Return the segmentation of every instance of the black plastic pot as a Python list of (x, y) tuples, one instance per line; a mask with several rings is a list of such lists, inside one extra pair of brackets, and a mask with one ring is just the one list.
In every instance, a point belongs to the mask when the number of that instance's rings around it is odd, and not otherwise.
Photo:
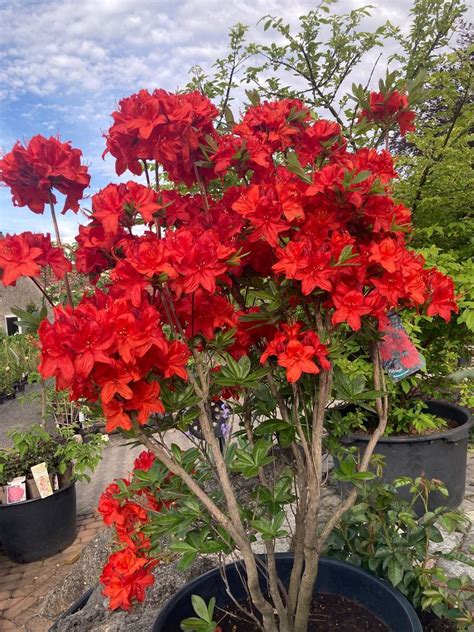
[[(416, 613), (408, 601), (388, 583), (361, 569), (341, 561), (327, 558), (321, 558), (315, 587), (315, 591), (343, 596), (360, 604), (385, 623), (391, 632), (422, 632), (422, 628)], [(183, 619), (195, 615), (191, 603), (191, 596), (195, 594), (200, 596), (207, 602), (215, 596), (217, 607), (226, 608), (232, 603), (218, 569), (214, 569), (197, 578), (182, 588), (167, 604), (160, 612), (153, 627), (153, 632), (177, 632)], [(243, 570), (241, 564), (239, 570), (234, 563), (225, 567), (226, 576), (232, 593), (237, 600), (242, 602), (247, 599), (247, 594), (241, 578)], [(293, 555), (289, 553), (277, 554), (277, 569), (280, 578), (287, 588), (293, 562)], [(261, 574), (260, 581), (262, 590), (266, 592), (266, 578)]]
[(89, 600), (94, 590), (93, 586), (86, 591), (65, 611), (57, 618), (53, 625), (47, 632), (60, 632), (63, 621), (68, 617), (75, 614), (84, 608)]
[(76, 511), (76, 497), (75, 482), (55, 492), (49, 497), (42, 499), (35, 499), (8, 505), (0, 505), (0, 539), (5, 553), (11, 561), (18, 563), (27, 563), (51, 556), (63, 550), (73, 542), (77, 534)]
[[(426, 402), (426, 412), (456, 423), (456, 427), (428, 435), (420, 436), (391, 436), (380, 439), (375, 449), (375, 453), (385, 456), (385, 465), (382, 477), (383, 482), (391, 482), (395, 478), (403, 476), (413, 478), (423, 476), (428, 479), (437, 479), (444, 483), (449, 493), (448, 498), (437, 492), (430, 494), (428, 509), (432, 510), (440, 506), (458, 507), (464, 498), (466, 477), (468, 438), (472, 420), (468, 410), (459, 406), (445, 402), (433, 400)], [(352, 434), (342, 440), (345, 445), (354, 446), (363, 452), (370, 437), (369, 435)], [(405, 486), (399, 489), (400, 496), (411, 498), (409, 491)], [(421, 507), (414, 506), (420, 513)]]

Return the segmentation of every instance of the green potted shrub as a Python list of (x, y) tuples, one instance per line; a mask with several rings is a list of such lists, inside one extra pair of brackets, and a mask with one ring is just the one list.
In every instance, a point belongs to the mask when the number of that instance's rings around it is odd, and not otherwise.
[[(446, 498), (447, 491), (441, 483), (422, 478), (416, 479), (397, 479), (390, 484), (371, 483), (361, 490), (357, 503), (342, 519), (329, 538), (326, 552), (329, 556), (344, 560), (373, 572), (389, 582), (404, 594), (421, 614), (421, 618), (429, 630), (467, 630), (474, 622), (474, 614), (472, 610), (472, 581), (468, 573), (453, 575), (453, 571), (449, 574), (439, 562), (444, 561), (464, 562), (467, 571), (474, 563), (469, 556), (457, 550), (449, 551), (441, 546), (447, 537), (457, 531), (465, 534), (469, 521), (462, 513), (440, 506), (433, 511), (429, 510), (429, 495), (435, 491), (441, 492)], [(406, 488), (408, 494), (402, 498), (398, 492), (399, 488)], [(421, 513), (414, 509), (420, 502), (422, 506)], [(443, 625), (438, 621), (439, 628), (435, 623), (436, 619), (444, 619)]]
[[(88, 471), (92, 471), (100, 461), (104, 438), (101, 434), (91, 435), (87, 443), (70, 429), (60, 429), (53, 435), (37, 425), (24, 432), (15, 430), (9, 433), (14, 447), (0, 450), (0, 491), (3, 491), (0, 507), (0, 537), (5, 553), (12, 561), (25, 563), (55, 554), (72, 543), (76, 535), (76, 500), (75, 481), (89, 478)], [(8, 504), (5, 494), (7, 483), (17, 476), (26, 477), (27, 501)], [(46, 464), (53, 494), (41, 498), (31, 473), (31, 467), (42, 463)]]
[[(417, 478), (421, 476), (442, 481), (448, 490), (448, 499), (435, 490), (429, 497), (430, 509), (445, 505), (454, 508), (459, 506), (464, 498), (469, 435), (472, 419), (469, 409), (461, 404), (469, 404), (468, 395), (463, 393), (464, 381), (459, 386), (446, 378), (449, 367), (445, 367), (446, 377), (435, 371), (439, 366), (433, 357), (434, 372), (430, 374), (425, 370), (396, 382), (388, 381), (387, 386), (389, 405), (388, 422), (383, 436), (378, 443), (376, 453), (384, 457), (383, 480), (389, 482), (400, 477)], [(354, 354), (340, 364), (336, 379), (338, 404), (329, 412), (328, 429), (333, 437), (332, 448), (336, 453), (339, 439), (345, 447), (363, 449), (370, 438), (375, 419), (375, 411), (368, 401), (359, 401), (359, 393), (370, 381), (368, 360), (357, 356), (358, 350), (353, 348)], [(411, 328), (411, 335), (416, 342), (416, 327)], [(400, 488), (399, 493), (407, 495), (407, 488)], [(422, 504), (417, 503), (417, 510), (422, 511)], [(427, 355), (429, 367), (431, 358)]]

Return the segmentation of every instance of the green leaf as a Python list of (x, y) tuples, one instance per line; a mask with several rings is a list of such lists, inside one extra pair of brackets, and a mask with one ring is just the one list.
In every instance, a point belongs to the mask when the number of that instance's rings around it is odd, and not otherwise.
[(245, 90), (245, 93), (250, 102), (252, 106), (258, 106), (260, 103), (260, 96), (257, 90)]
[(403, 577), (403, 570), (401, 566), (396, 559), (392, 559), (388, 561), (387, 570), (387, 575), (389, 580), (395, 588), (402, 581)]
[[(192, 595), (191, 599), (193, 608), (198, 617), (205, 621), (210, 622), (208, 608), (204, 600), (198, 595)], [(215, 604), (215, 598), (214, 601)]]
[(254, 433), (256, 436), (265, 435), (272, 433), (277, 433), (281, 431), (286, 430), (293, 428), (293, 426), (287, 422), (279, 419), (270, 419), (265, 421), (255, 428)]
[(358, 184), (362, 182), (372, 175), (372, 172), (368, 171), (361, 171), (352, 179), (351, 180), (351, 184)]
[(307, 173), (306, 173), (298, 159), (298, 158), (295, 152), (288, 152), (286, 158), (286, 166), (288, 170), (296, 175), (301, 179), (307, 183), (311, 183), (312, 181), (311, 176)]

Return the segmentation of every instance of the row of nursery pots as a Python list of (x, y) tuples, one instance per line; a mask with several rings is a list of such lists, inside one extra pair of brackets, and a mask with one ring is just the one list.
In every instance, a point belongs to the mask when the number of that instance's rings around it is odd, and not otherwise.
[[(433, 434), (420, 436), (403, 436), (383, 437), (377, 445), (376, 452), (386, 458), (382, 478), (385, 483), (402, 476), (413, 478), (424, 476), (424, 478), (442, 480), (450, 494), (447, 498), (436, 492), (430, 494), (430, 511), (442, 504), (454, 508), (460, 505), (463, 499), (465, 490), (468, 440), (471, 418), (469, 411), (456, 405), (437, 401), (427, 402), (427, 411), (449, 421), (451, 428)], [(30, 481), (29, 490), (29, 500), (15, 505), (25, 505), (23, 513), (27, 525), (41, 522), (41, 513), (48, 499), (35, 500), (36, 492)], [(345, 444), (363, 450), (370, 435), (353, 434), (344, 439)], [(0, 508), (0, 540), (5, 541), (1, 534), (3, 525), (6, 521), (5, 514), (13, 507), (2, 504)], [(61, 495), (62, 488), (69, 483), (68, 475), (60, 478), (60, 488), (56, 495)], [(55, 529), (52, 528), (50, 533), (46, 534), (46, 538), (54, 538)], [(34, 521), (27, 517), (30, 510), (36, 516)], [(65, 517), (58, 513), (58, 517), (62, 522)], [(409, 493), (401, 487), (400, 494)], [(0, 496), (2, 491), (0, 486)]]
[(12, 385), (13, 390), (0, 392), (0, 405), (6, 401), (11, 400), (16, 398), (16, 393), (25, 391), (25, 388), (28, 381), (27, 376), (18, 381), (15, 381)]

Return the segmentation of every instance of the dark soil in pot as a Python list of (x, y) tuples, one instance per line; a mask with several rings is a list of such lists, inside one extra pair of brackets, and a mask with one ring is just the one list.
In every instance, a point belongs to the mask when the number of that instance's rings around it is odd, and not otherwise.
[[(308, 627), (308, 632), (390, 632), (386, 625), (384, 624), (370, 612), (355, 602), (338, 595), (327, 594), (321, 593), (312, 602)], [(228, 607), (225, 614), (216, 610), (214, 614), (214, 620), (218, 622), (222, 632), (260, 632), (253, 620), (244, 620), (245, 615), (235, 606)], [(244, 607), (249, 610), (248, 602)]]
[(456, 624), (452, 621), (445, 619), (440, 619), (435, 615), (431, 613), (424, 612), (419, 614), (419, 617), (423, 627), (423, 632), (457, 632), (458, 628)]
[[(453, 404), (434, 400), (425, 403), (427, 412), (448, 420), (448, 429), (425, 435), (394, 436), (382, 437), (375, 448), (375, 453), (383, 455), (385, 459), (385, 465), (382, 477), (383, 481), (390, 482), (399, 477), (415, 478), (422, 476), (428, 479), (437, 479), (444, 483), (449, 493), (448, 498), (437, 492), (430, 494), (429, 507), (431, 511), (440, 506), (455, 508), (460, 505), (464, 497), (466, 478), (467, 452), (469, 431), (472, 421), (468, 410)], [(351, 434), (341, 440), (345, 446), (354, 446), (363, 452), (371, 435)], [(410, 498), (408, 488), (399, 488), (400, 495)], [(422, 512), (421, 502), (415, 506), (418, 513)]]

